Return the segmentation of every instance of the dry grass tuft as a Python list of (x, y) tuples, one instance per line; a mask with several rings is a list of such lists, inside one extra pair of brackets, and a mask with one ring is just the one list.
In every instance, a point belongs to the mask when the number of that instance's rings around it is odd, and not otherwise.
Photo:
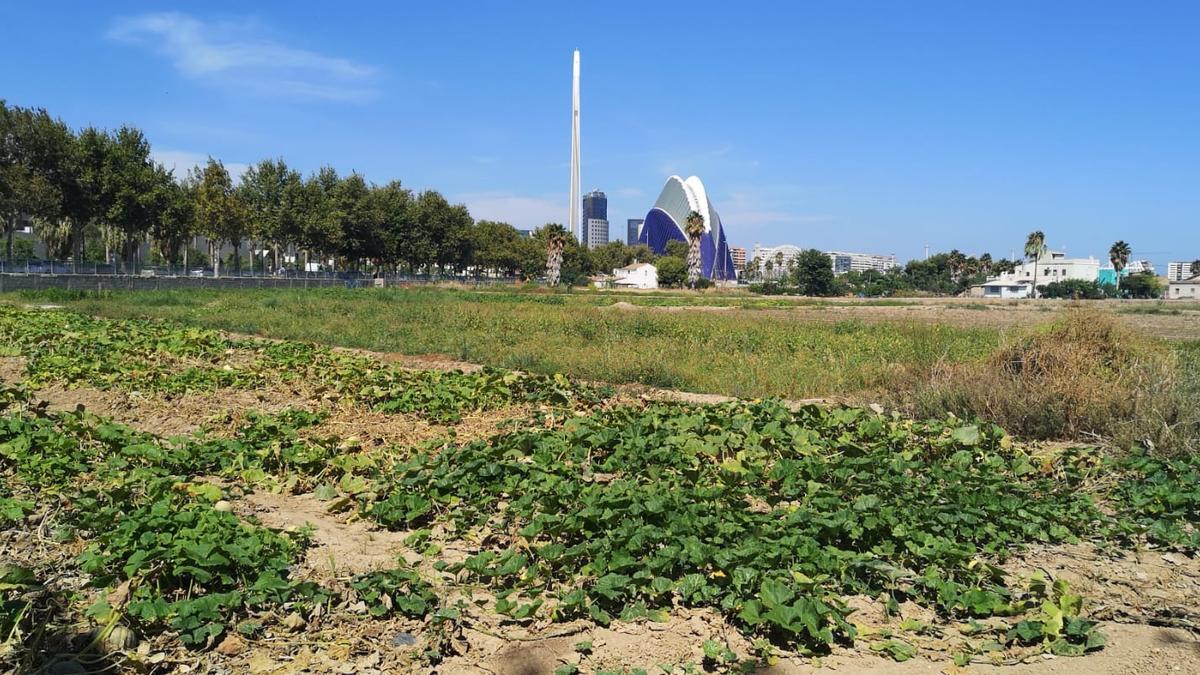
[(1055, 323), (1007, 340), (995, 354), (980, 363), (938, 365), (926, 377), (892, 394), (900, 406), (917, 416), (976, 416), (998, 423), (1012, 433), (1031, 439), (1083, 440), (1103, 439), (1122, 449), (1136, 444), (1166, 452), (1195, 451), (1200, 427), (1200, 408), (1195, 399), (1196, 390), (1176, 352), (1164, 343), (1132, 329), (1111, 315), (1085, 308), (1075, 308)]

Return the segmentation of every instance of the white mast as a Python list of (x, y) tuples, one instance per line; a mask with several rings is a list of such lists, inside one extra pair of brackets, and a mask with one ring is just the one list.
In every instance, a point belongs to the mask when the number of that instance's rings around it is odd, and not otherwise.
[(571, 169), (570, 184), (568, 228), (577, 241), (581, 238), (580, 226), (581, 208), (580, 149), (580, 52), (575, 49), (573, 64), (572, 97)]

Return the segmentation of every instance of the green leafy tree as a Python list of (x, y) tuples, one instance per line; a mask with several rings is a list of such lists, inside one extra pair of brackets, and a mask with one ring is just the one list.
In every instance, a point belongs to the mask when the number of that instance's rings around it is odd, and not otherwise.
[(993, 262), (991, 269), (996, 275), (1007, 272), (1010, 273), (1015, 272), (1020, 263), (1018, 260), (1001, 259)]
[(478, 270), (505, 275), (515, 275), (521, 264), (521, 256), (520, 247), (522, 236), (514, 227), (506, 223), (486, 220), (476, 222), (471, 232), (473, 264)]
[(470, 231), (473, 221), (464, 205), (451, 205), (438, 191), (426, 190), (419, 194), (413, 203), (414, 225), (422, 230), (427, 238), (428, 252), (432, 259), (427, 258), (425, 262), (437, 265), (441, 273), (448, 268), (463, 269), (470, 259), (471, 236)]
[(1115, 271), (1116, 281), (1116, 285), (1118, 289), (1120, 288), (1121, 274), (1128, 264), (1131, 254), (1131, 246), (1123, 240), (1119, 240), (1112, 245), (1109, 252), (1110, 259)]
[(841, 279), (847, 290), (853, 294), (865, 297), (884, 297), (902, 295), (912, 290), (911, 282), (901, 269), (897, 268), (886, 272), (870, 269), (860, 272), (852, 271), (845, 274)]
[(73, 149), (73, 136), (69, 128), (59, 120), (51, 118), (45, 110), (11, 107), (0, 99), (0, 215), (6, 239), (6, 258), (11, 261), (13, 253), (13, 236), (20, 220), (25, 215), (53, 221), (68, 215), (64, 210), (64, 195), (71, 181), (71, 156)]
[(1035, 298), (1037, 295), (1038, 266), (1041, 258), (1046, 252), (1045, 236), (1042, 231), (1033, 231), (1028, 236), (1024, 248), (1024, 253), (1026, 257), (1034, 263), (1033, 285)]
[(358, 270), (364, 260), (379, 264), (386, 253), (387, 246), (385, 230), (382, 226), (382, 216), (372, 196), (372, 192), (361, 175), (357, 173), (352, 173), (337, 184), (330, 196), (329, 213), (333, 225), (339, 232), (337, 253), (345, 262), (347, 269)]
[(668, 240), (665, 246), (665, 256), (678, 258), (686, 263), (686, 259), (689, 249), (687, 242), (680, 240)]
[(1077, 299), (1082, 300), (1101, 299), (1115, 295), (1115, 287), (1107, 284), (1102, 285), (1095, 281), (1088, 281), (1077, 279), (1065, 279), (1067, 280), (1053, 282), (1045, 285), (1039, 289), (1041, 297), (1053, 299)]
[(379, 219), (380, 234), (384, 249), (382, 255), (383, 265), (396, 270), (401, 263), (407, 261), (403, 248), (414, 228), (412, 221), (412, 196), (411, 191), (403, 187), (399, 181), (391, 181), (384, 186), (375, 188), (372, 193)]
[(327, 255), (337, 251), (340, 245), (341, 232), (338, 226), (339, 221), (334, 209), (334, 195), (342, 181), (334, 168), (326, 166), (322, 168), (306, 182), (303, 192), (303, 208), (297, 244), (305, 251), (305, 264), (309, 263), (312, 255), (323, 261)]
[(150, 159), (150, 146), (141, 130), (129, 127), (123, 127), (115, 133), (106, 158), (102, 180), (102, 202), (106, 208), (103, 218), (109, 244), (119, 250), (123, 269), (128, 272), (135, 271), (139, 247), (153, 226), (159, 221), (167, 207), (169, 197), (166, 186), (168, 173)]
[(423, 214), (427, 209), (416, 198), (410, 198), (406, 216), (401, 220), (394, 221), (405, 225), (396, 230), (397, 257), (405, 262), (410, 273), (416, 273), (423, 269), (428, 270), (436, 259), (437, 247), (431, 232), (424, 225)]
[(1195, 260), (1190, 263), (1189, 270), (1192, 277), (1200, 276), (1200, 260)]
[(683, 286), (687, 279), (687, 264), (684, 259), (674, 256), (665, 256), (660, 258), (656, 261), (657, 275), (657, 282), (660, 287), (674, 288)]
[(1152, 299), (1162, 297), (1165, 289), (1157, 276), (1149, 272), (1141, 272), (1129, 275), (1125, 278), (1121, 294), (1126, 297), (1138, 299)]
[(794, 258), (795, 266), (791, 274), (792, 282), (803, 295), (828, 297), (839, 294), (838, 284), (832, 269), (832, 262), (829, 256), (823, 252), (816, 249), (806, 249)]
[(183, 182), (176, 182), (171, 174), (165, 171), (160, 174), (161, 188), (164, 195), (164, 206), (157, 221), (151, 225), (150, 234), (157, 254), (168, 264), (173, 266), (180, 262), (181, 254), (186, 258), (189, 243), (195, 231), (194, 206), (194, 194), (195, 186), (191, 180), (185, 177)]
[[(238, 246), (245, 235), (249, 216), (248, 210), (234, 189), (230, 175), (221, 162), (210, 157), (205, 168), (192, 178), (195, 182), (193, 212), (198, 230), (209, 240), (214, 276), (220, 276), (220, 251), (225, 243), (234, 244), (236, 255)], [(235, 254), (235, 265), (238, 258)]]
[(262, 160), (248, 169), (242, 177), (237, 189), (248, 210), (250, 228), (273, 253), (273, 268), (277, 269), (280, 264), (280, 249), (301, 239), (300, 224), (304, 185), (299, 172), (289, 168), (282, 158)]
[(103, 246), (98, 243), (102, 229), (106, 227), (106, 221), (111, 194), (106, 190), (106, 175), (109, 158), (113, 151), (114, 140), (111, 134), (93, 127), (87, 127), (78, 134), (74, 147), (73, 160), (74, 188), (66, 201), (66, 212), (73, 221), (74, 231), (74, 253), (77, 264), (83, 262), (88, 237), (93, 238), (96, 250)]

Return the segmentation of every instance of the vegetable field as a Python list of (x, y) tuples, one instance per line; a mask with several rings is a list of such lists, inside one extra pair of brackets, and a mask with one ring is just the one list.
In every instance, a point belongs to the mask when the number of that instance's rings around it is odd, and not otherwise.
[[(747, 672), (773, 665), (788, 673), (825, 664), (857, 669), (926, 659), (948, 668), (1094, 658), (1133, 642), (1127, 623), (1188, 641), (1200, 623), (1200, 457), (1023, 444), (985, 420), (915, 420), (867, 408), (797, 406), (773, 399), (704, 405), (648, 399), (607, 386), (502, 370), (413, 370), (374, 355), (297, 342), (250, 339), (156, 321), (99, 319), (69, 312), (1, 306), (0, 329), (5, 381), (0, 392), (0, 665), (20, 671), (239, 672)], [(1200, 660), (1184, 647), (1167, 657)]]

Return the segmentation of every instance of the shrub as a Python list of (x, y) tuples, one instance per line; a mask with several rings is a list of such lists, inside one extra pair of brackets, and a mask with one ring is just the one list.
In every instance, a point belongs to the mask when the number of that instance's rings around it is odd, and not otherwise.
[(940, 416), (950, 413), (963, 417), (977, 416), (1000, 424), (1011, 432), (1028, 438), (1070, 440), (1103, 438), (1124, 449), (1136, 445), (1167, 452), (1194, 450), (1200, 431), (1200, 407), (1194, 404), (1200, 385), (1188, 364), (1181, 364), (1180, 354), (1160, 341), (1141, 334), (1110, 315), (1078, 307), (1050, 326), (1016, 336), (985, 361), (968, 364), (938, 365), (919, 382), (909, 382), (894, 390), (898, 404), (919, 416)]
[(1113, 297), (1117, 295), (1115, 287), (1110, 284), (1100, 284), (1096, 281), (1087, 281), (1076, 279), (1060, 280), (1039, 287), (1039, 293), (1041, 297), (1051, 299), (1082, 299), (1087, 300)]

